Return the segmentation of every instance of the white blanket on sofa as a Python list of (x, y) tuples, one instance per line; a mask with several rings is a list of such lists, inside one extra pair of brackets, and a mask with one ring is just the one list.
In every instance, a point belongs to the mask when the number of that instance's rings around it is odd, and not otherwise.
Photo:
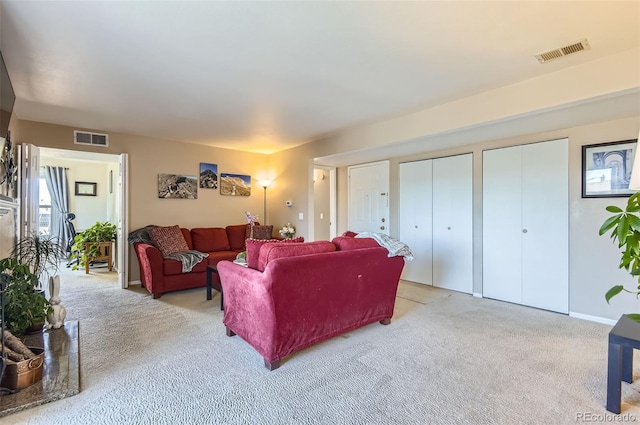
[(372, 238), (378, 242), (381, 246), (387, 249), (389, 253), (387, 257), (398, 256), (402, 256), (408, 261), (413, 261), (413, 255), (408, 245), (404, 243), (397, 239), (391, 237), (385, 234), (380, 233), (368, 232), (361, 232), (354, 237), (359, 238)]

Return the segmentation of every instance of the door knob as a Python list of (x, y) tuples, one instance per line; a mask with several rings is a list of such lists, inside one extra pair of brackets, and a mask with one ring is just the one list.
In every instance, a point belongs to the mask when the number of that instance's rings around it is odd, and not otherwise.
[(380, 230), (384, 230), (385, 228), (385, 226), (380, 226)]
[(385, 223), (383, 222), (385, 222), (385, 218), (381, 218), (381, 222)]
[(527, 229), (523, 229), (522, 231), (523, 233), (527, 233)]

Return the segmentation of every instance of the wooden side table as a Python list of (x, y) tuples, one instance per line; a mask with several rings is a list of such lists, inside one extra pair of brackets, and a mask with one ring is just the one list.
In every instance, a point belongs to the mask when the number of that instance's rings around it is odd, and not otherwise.
[(206, 299), (211, 301), (212, 297), (212, 289), (215, 289), (220, 292), (220, 310), (224, 310), (223, 295), (222, 288), (218, 272), (216, 267), (209, 265), (206, 270)]
[(90, 262), (93, 261), (107, 261), (109, 271), (112, 271), (112, 246), (113, 242), (89, 242), (85, 244), (85, 255), (88, 255), (91, 247), (97, 245), (100, 252), (99, 256), (94, 258), (90, 261), (87, 260), (85, 266), (85, 271), (87, 275), (89, 272)]

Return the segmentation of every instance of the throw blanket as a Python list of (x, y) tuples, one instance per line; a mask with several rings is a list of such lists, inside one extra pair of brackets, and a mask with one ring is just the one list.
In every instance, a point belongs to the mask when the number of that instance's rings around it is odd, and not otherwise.
[(182, 272), (185, 273), (190, 272), (196, 264), (198, 264), (204, 258), (208, 257), (208, 253), (203, 253), (199, 251), (193, 250), (182, 252), (172, 254), (164, 258), (177, 260), (182, 262)]
[(150, 237), (148, 233), (148, 229), (152, 227), (158, 227), (154, 225), (149, 225), (142, 228), (133, 231), (128, 234), (128, 241), (130, 244), (139, 243), (144, 243), (149, 244), (155, 246)]
[(408, 261), (413, 261), (413, 255), (408, 245), (385, 234), (369, 232), (361, 232), (354, 237), (359, 238), (372, 238), (378, 242), (381, 246), (387, 249), (389, 253), (387, 257), (398, 256), (402, 256)]
[[(195, 265), (199, 263), (204, 258), (208, 257), (208, 254), (193, 250), (172, 254), (164, 258), (181, 261), (182, 265), (182, 272), (187, 273), (191, 271)], [(155, 246), (148, 233), (148, 229), (157, 226), (149, 225), (133, 231), (128, 234), (128, 242), (131, 244), (140, 243), (144, 243)]]

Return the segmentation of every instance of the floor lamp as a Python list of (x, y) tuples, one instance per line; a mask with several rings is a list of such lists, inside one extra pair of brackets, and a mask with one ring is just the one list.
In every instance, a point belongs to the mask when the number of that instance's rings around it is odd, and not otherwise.
[(266, 198), (266, 192), (268, 187), (270, 186), (271, 182), (270, 180), (261, 180), (260, 183), (264, 190), (263, 201), (264, 202), (263, 209), (263, 217), (264, 221), (263, 224), (266, 225), (267, 223), (267, 219)]

